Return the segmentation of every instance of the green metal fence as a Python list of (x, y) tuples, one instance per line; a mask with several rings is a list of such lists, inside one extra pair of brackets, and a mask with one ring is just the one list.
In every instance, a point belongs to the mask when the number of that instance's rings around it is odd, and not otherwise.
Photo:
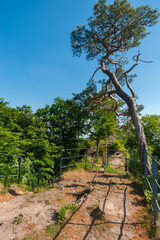
[[(21, 182), (21, 180), (24, 174), (28, 172), (29, 173), (37, 179), (37, 181), (36, 185), (40, 186), (39, 185), (40, 181), (40, 168), (38, 168), (35, 166), (30, 162), (29, 163), (33, 171), (34, 168), (34, 172), (28, 171), (29, 170), (25, 167), (24, 163), (28, 162), (29, 161), (25, 158), (21, 156), (14, 155), (8, 154), (0, 153), (0, 156), (3, 157), (11, 157), (17, 159), (17, 164), (0, 164), (0, 173), (4, 173), (2, 174), (0, 174), (0, 178), (14, 177), (18, 178), (17, 179), (18, 186)], [(15, 169), (12, 174), (8, 174), (13, 170), (11, 169)], [(7, 171), (5, 170), (7, 167)], [(5, 161), (6, 160), (2, 161), (5, 162)]]

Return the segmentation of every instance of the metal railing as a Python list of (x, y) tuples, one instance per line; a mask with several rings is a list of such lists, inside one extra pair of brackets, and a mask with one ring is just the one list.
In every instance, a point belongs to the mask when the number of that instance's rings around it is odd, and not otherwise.
[[(160, 186), (158, 182), (158, 167), (160, 167), (160, 164), (155, 157), (150, 155), (146, 149), (145, 154), (144, 172), (145, 178), (145, 190), (151, 189), (150, 190), (152, 194), (152, 199), (151, 206), (153, 213), (156, 224), (158, 220), (158, 213), (160, 210), (160, 208), (158, 198), (158, 193), (160, 189)], [(152, 168), (148, 165), (149, 161), (149, 156), (152, 160)]]
[[(85, 163), (85, 168), (86, 170), (87, 163), (88, 149), (86, 148), (77, 148), (73, 149), (61, 149), (60, 160), (60, 167), (59, 180), (61, 179), (62, 173), (62, 169), (65, 168), (69, 168), (75, 166), (79, 164)], [(84, 154), (79, 154), (81, 153), (75, 154), (73, 155), (75, 156), (66, 156), (68, 151), (73, 151), (77, 152), (78, 151), (82, 151), (82, 150), (86, 153)], [(65, 160), (72, 160), (77, 159), (79, 158), (80, 160), (84, 158), (85, 158), (85, 161), (81, 161), (77, 162), (78, 163), (71, 163), (70, 165), (70, 163), (66, 165), (66, 162)], [(65, 162), (65, 165), (62, 164), (64, 164)]]
[[(12, 157), (16, 158), (18, 159), (18, 163), (17, 165), (7, 164), (3, 163), (5, 164), (0, 164), (0, 169), (3, 168), (8, 167), (9, 169), (16, 168), (17, 168), (17, 174), (2, 174), (1, 173), (0, 178), (9, 177), (17, 177), (17, 182), (19, 186), (21, 181), (22, 175), (22, 169), (26, 174), (26, 172), (30, 173), (37, 178), (37, 184), (39, 187), (40, 179), (40, 168), (38, 168), (35, 166), (25, 158), (21, 156), (14, 155), (8, 154), (0, 153), (1, 156)], [(32, 170), (32, 172), (27, 170), (23, 164), (24, 163), (28, 162), (31, 168), (34, 169), (35, 169), (36, 174), (35, 172), (34, 174)], [(7, 172), (2, 170), (1, 170), (0, 172)]]
[[(129, 158), (127, 152), (127, 157), (126, 161), (127, 167), (127, 172), (132, 171), (133, 173), (134, 178), (136, 179), (138, 174), (144, 178), (144, 189), (150, 191), (152, 198), (149, 202), (149, 204), (153, 212), (154, 219), (156, 224), (158, 223), (158, 214), (160, 210), (160, 207), (158, 197), (158, 193), (160, 190), (160, 185), (158, 182), (158, 169), (160, 166), (160, 162), (158, 162), (157, 158), (148, 153), (148, 152), (146, 149), (144, 152), (144, 163), (139, 161), (137, 157), (136, 156), (136, 152), (137, 151), (133, 150), (133, 154), (132, 158)], [(131, 163), (132, 161), (132, 169), (129, 170), (129, 163)], [(140, 166), (139, 171), (137, 169), (137, 164), (141, 165)], [(142, 169), (143, 167), (143, 171)]]

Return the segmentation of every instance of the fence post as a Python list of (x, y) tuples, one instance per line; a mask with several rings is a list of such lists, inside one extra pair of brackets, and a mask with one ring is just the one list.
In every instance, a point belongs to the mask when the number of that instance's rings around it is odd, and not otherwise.
[(91, 156), (92, 165), (92, 169), (93, 169), (95, 160), (95, 158)]
[(98, 160), (98, 147), (96, 150), (96, 161), (95, 161), (97, 164)]
[(87, 168), (87, 163), (88, 153), (88, 149), (86, 149), (86, 153), (85, 164), (85, 171)]
[(157, 159), (154, 157), (152, 157), (152, 170), (153, 176), (152, 180), (153, 196), (153, 212), (155, 221), (157, 220), (158, 216), (158, 207), (156, 202), (158, 202), (158, 187), (156, 181), (157, 179), (158, 181), (157, 170)]
[(145, 181), (145, 190), (149, 189), (148, 188), (148, 166), (147, 168), (148, 162), (148, 153), (146, 149), (145, 148), (144, 157), (144, 167)]
[(20, 184), (21, 172), (21, 167), (22, 157), (19, 157), (18, 162), (19, 166), (18, 177), (18, 186)]
[(39, 187), (40, 177), (40, 168), (38, 168), (38, 185)]
[(133, 173), (135, 179), (136, 177), (136, 150), (133, 150)]
[(106, 149), (106, 153), (105, 166), (105, 172), (107, 172), (107, 151)]
[(61, 149), (60, 160), (60, 168), (59, 181), (61, 180), (62, 170), (62, 153), (63, 149)]

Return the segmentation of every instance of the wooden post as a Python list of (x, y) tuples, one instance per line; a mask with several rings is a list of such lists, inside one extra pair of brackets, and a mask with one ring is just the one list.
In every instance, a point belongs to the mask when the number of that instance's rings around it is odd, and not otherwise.
[(18, 161), (19, 165), (18, 179), (18, 186), (20, 184), (21, 172), (21, 167), (22, 157), (19, 157)]
[(133, 173), (135, 179), (136, 177), (136, 152), (137, 151), (133, 150)]

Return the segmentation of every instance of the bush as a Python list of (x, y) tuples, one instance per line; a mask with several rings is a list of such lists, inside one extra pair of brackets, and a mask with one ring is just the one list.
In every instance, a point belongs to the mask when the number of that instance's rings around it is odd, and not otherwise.
[(114, 141), (113, 139), (113, 141), (108, 148), (110, 151), (120, 151), (125, 149), (124, 144), (122, 140), (115, 139)]

